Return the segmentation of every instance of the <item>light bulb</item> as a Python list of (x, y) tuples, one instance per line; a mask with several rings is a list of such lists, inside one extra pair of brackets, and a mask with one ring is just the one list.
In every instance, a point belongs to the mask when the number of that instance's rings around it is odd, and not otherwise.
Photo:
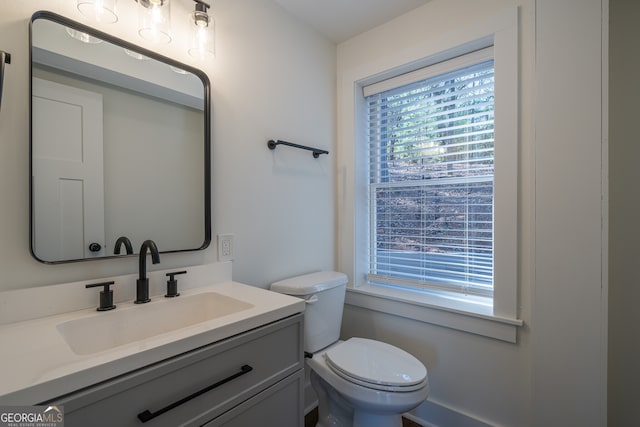
[(193, 19), (195, 23), (196, 26), (201, 27), (207, 27), (209, 24), (209, 17), (207, 13), (206, 12), (198, 11), (194, 11), (193, 14)]

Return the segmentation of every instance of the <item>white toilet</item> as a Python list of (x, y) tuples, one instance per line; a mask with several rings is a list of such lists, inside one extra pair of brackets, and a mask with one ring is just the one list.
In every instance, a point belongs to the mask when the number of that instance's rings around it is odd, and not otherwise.
[(345, 341), (339, 341), (340, 330), (346, 289), (347, 277), (343, 273), (323, 271), (291, 278), (271, 284), (271, 290), (305, 299), (307, 303), (304, 316), (304, 351), (313, 355), (306, 362), (311, 371), (311, 384), (318, 397), (319, 427), (339, 426), (378, 427), (398, 427), (402, 425), (401, 414), (413, 409), (427, 399), (429, 389), (426, 368), (419, 360), (403, 350), (382, 342), (360, 338), (351, 338)]

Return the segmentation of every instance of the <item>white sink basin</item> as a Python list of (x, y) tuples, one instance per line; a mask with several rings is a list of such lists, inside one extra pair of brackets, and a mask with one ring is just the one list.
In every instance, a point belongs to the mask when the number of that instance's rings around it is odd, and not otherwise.
[(200, 323), (253, 308), (253, 304), (214, 292), (207, 292), (198, 294), (169, 299), (160, 298), (146, 304), (118, 308), (112, 311), (97, 313), (91, 316), (67, 321), (57, 325), (57, 329), (66, 342), (74, 353), (80, 355), (85, 355), (99, 352)]

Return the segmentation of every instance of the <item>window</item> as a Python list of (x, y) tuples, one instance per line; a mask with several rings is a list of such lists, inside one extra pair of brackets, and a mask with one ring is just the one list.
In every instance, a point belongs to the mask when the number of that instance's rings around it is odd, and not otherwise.
[(494, 65), (492, 47), (481, 50), (407, 74), (365, 87), (367, 135), (369, 147), (369, 246), (367, 278), (369, 282), (441, 290), (489, 297), (493, 297), (494, 151)]
[[(516, 342), (517, 328), (523, 324), (518, 317), (518, 286), (519, 266), (527, 261), (527, 252), (519, 252), (519, 236), (528, 233), (528, 211), (518, 212), (519, 203), (526, 208), (530, 204), (526, 193), (518, 194), (518, 187), (530, 183), (527, 164), (519, 173), (520, 104), (519, 99), (518, 8), (511, 8), (476, 26), (458, 28), (437, 37), (425, 29), (423, 38), (407, 40), (406, 49), (378, 43), (378, 38), (343, 47), (338, 67), (340, 124), (338, 130), (338, 158), (342, 185), (338, 186), (338, 268), (350, 275), (345, 304), (510, 342)], [(362, 52), (371, 52), (370, 61), (363, 60)], [(393, 40), (401, 39), (402, 34), (390, 34)]]

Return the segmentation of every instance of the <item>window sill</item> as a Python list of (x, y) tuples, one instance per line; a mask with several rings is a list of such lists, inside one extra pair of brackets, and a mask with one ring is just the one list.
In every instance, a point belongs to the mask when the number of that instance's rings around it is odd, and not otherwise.
[(494, 316), (491, 305), (481, 298), (453, 298), (437, 292), (416, 292), (390, 287), (374, 285), (364, 285), (348, 288), (345, 303), (351, 305), (411, 319), (509, 342), (516, 343), (517, 335), (517, 327), (523, 325), (523, 321), (519, 319), (512, 319)]

